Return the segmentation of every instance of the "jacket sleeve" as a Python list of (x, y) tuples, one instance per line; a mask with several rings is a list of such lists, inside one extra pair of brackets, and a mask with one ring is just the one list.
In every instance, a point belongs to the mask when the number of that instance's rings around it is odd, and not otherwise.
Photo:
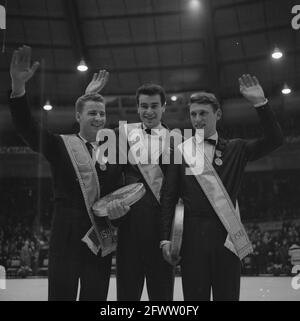
[(246, 157), (248, 161), (252, 161), (260, 158), (266, 155), (275, 150), (283, 144), (284, 139), (282, 131), (278, 123), (272, 110), (268, 104), (264, 105), (264, 106), (256, 108), (257, 112), (263, 131), (263, 137), (257, 139), (251, 140), (246, 140), (245, 143)]
[(12, 119), (18, 133), (22, 138), (25, 142), (33, 151), (41, 153), (51, 162), (55, 158), (57, 154), (58, 140), (58, 136), (48, 132), (43, 126), (33, 119), (28, 103), (26, 95), (18, 98), (9, 98), (9, 105), (12, 117)]

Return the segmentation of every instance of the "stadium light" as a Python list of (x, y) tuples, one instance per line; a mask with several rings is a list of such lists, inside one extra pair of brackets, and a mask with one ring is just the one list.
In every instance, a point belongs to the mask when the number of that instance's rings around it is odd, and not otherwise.
[(81, 72), (84, 72), (88, 70), (88, 68), (84, 60), (85, 59), (82, 59), (77, 67), (77, 70)]
[(291, 93), (291, 89), (289, 88), (287, 84), (285, 84), (282, 90), (282, 94), (287, 95)]
[(189, 5), (191, 10), (198, 10), (200, 7), (200, 1), (198, 0), (190, 0), (190, 1)]
[(44, 110), (47, 111), (51, 111), (53, 109), (52, 105), (51, 105), (49, 100), (47, 100), (45, 105), (43, 107)]
[(276, 46), (272, 54), (272, 58), (277, 60), (282, 58), (283, 54), (280, 49)]

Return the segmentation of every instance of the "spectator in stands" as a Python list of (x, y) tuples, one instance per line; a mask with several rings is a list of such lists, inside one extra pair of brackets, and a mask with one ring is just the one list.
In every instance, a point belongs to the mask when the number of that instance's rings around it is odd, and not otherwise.
[(252, 266), (251, 272), (252, 270), (253, 275), (258, 275), (259, 273), (259, 266), (258, 257), (259, 253), (257, 249), (257, 245), (254, 241), (253, 246), (253, 252), (251, 256), (252, 258), (251, 262)]
[(291, 267), (293, 266), (300, 265), (300, 243), (296, 244), (294, 242), (289, 249), (289, 255), (291, 258), (290, 263), (291, 261)]
[(7, 253), (5, 253), (5, 252), (1, 246), (1, 242), (0, 244), (0, 265), (5, 267), (5, 268), (7, 267), (7, 263), (8, 259)]
[(19, 275), (23, 277), (25, 277), (32, 273), (31, 264), (32, 254), (32, 250), (30, 247), (30, 245), (29, 240), (26, 240), (20, 252), (21, 266), (18, 272)]

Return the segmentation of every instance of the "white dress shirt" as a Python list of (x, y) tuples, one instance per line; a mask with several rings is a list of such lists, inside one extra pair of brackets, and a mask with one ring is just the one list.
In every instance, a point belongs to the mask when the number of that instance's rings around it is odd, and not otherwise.
[[(148, 158), (149, 163), (153, 163), (158, 164), (158, 162), (159, 158), (163, 151), (165, 146), (166, 130), (160, 123), (159, 125), (151, 129), (152, 133), (151, 135), (145, 133), (144, 138), (145, 138), (143, 142), (146, 150), (147, 150)], [(144, 124), (142, 124), (142, 129), (145, 130), (146, 128)]]

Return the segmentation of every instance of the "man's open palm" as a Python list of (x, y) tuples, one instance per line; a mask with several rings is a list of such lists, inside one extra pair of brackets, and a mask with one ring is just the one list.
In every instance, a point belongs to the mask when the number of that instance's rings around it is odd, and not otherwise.
[(34, 62), (31, 66), (31, 48), (27, 46), (24, 46), (19, 48), (19, 49), (14, 51), (11, 62), (10, 69), (10, 74), (13, 82), (24, 83), (26, 83), (34, 74), (38, 68), (39, 66), (39, 62)]
[(265, 97), (264, 92), (256, 77), (248, 74), (246, 74), (239, 78), (240, 90), (241, 94), (249, 101), (254, 104), (259, 103), (265, 100)]
[(100, 70), (98, 74), (96, 72), (93, 77), (93, 78), (87, 87), (85, 93), (100, 93), (101, 91), (106, 85), (108, 81), (109, 77), (109, 73), (105, 70)]

